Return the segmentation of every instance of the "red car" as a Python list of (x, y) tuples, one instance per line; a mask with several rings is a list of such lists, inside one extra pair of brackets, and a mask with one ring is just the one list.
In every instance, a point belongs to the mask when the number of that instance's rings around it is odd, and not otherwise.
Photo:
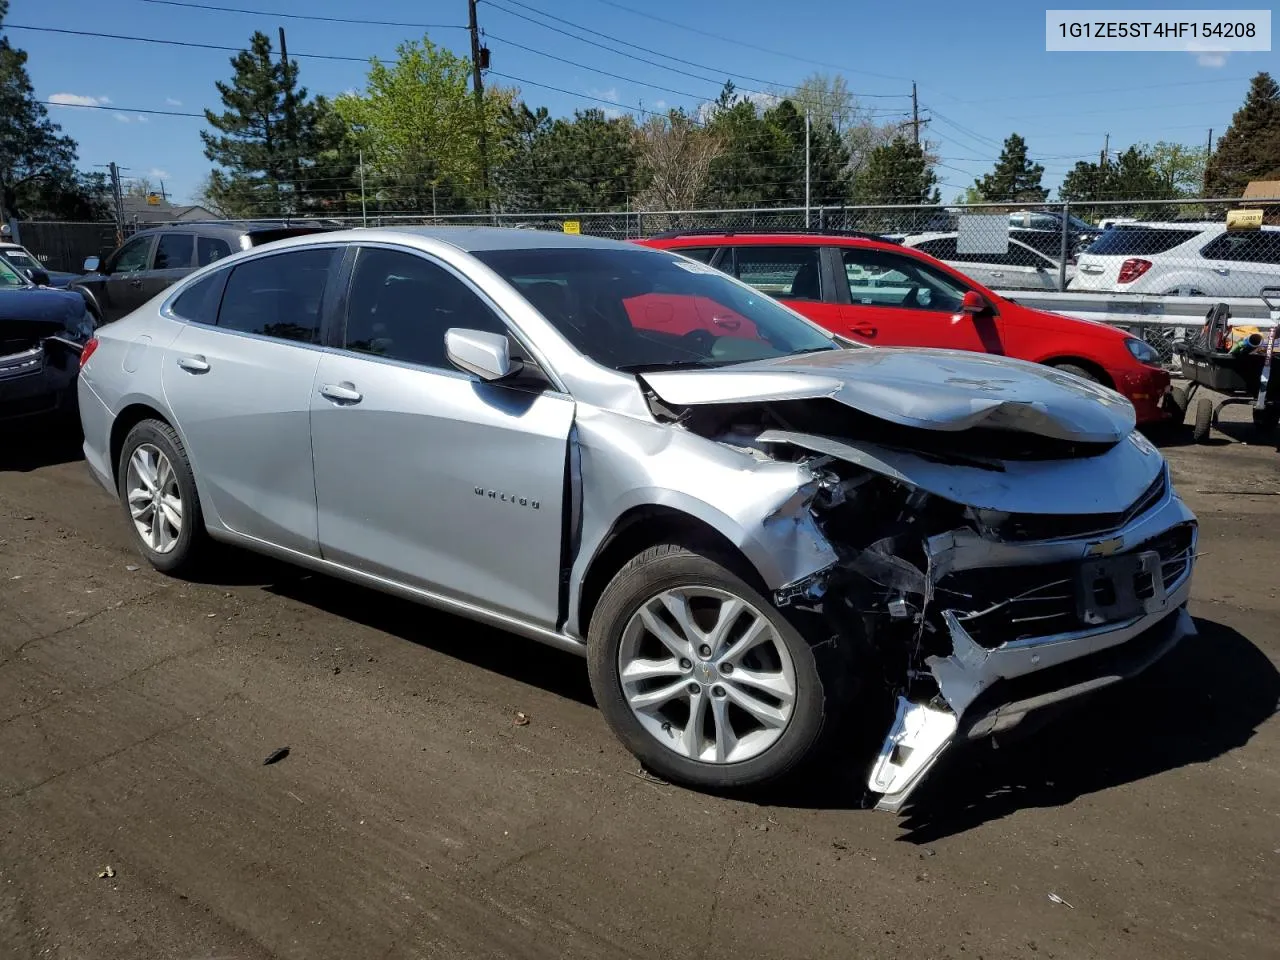
[[(927, 254), (870, 235), (724, 233), (666, 233), (637, 243), (680, 252), (726, 272), (771, 295), (832, 332), (872, 345), (947, 348), (993, 353), (1046, 364), (1116, 389), (1133, 403), (1139, 424), (1151, 424), (1170, 418), (1164, 404), (1171, 382), (1153, 346), (1118, 329), (1104, 324), (1031, 309), (1000, 296)], [(645, 310), (657, 324), (662, 305)], [(716, 335), (734, 335), (717, 321)]]

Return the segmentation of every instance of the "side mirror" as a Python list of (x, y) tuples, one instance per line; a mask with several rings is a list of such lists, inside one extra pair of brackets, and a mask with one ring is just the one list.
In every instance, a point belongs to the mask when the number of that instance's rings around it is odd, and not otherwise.
[(98, 271), (100, 269), (101, 263), (100, 258), (96, 256), (91, 256), (86, 258), (83, 264), (83, 269), (85, 273), (90, 273)]
[(510, 343), (505, 335), (480, 331), (452, 328), (445, 333), (446, 354), (451, 363), (462, 370), (475, 375), (486, 381), (498, 381), (520, 371), (522, 364), (510, 356)]
[(963, 296), (960, 308), (960, 312), (965, 314), (972, 315), (980, 314), (985, 312), (989, 309), (989, 305), (983, 296), (975, 291), (969, 290)]
[(27, 276), (33, 284), (40, 286), (51, 286), (50, 278), (47, 272), (39, 268), (27, 268), (25, 272)]

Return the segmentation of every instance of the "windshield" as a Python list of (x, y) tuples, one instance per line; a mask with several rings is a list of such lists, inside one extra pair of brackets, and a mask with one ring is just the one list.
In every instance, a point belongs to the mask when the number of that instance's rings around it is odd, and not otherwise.
[(1124, 256), (1162, 253), (1197, 236), (1201, 231), (1197, 229), (1186, 230), (1117, 225), (1106, 230), (1091, 244), (1086, 252), (1090, 254)]
[(42, 265), (26, 251), (23, 249), (8, 248), (0, 250), (0, 254), (14, 266), (20, 269), (43, 269)]
[(707, 367), (840, 348), (839, 343), (760, 292), (741, 286), (716, 269), (659, 251), (643, 249), (543, 248), (475, 252), (475, 256), (508, 281), (578, 350), (600, 364), (625, 372), (678, 367)]
[(0, 257), (0, 286), (6, 287), (11, 286), (28, 286), (29, 282), (26, 278), (22, 276), (6, 261)]

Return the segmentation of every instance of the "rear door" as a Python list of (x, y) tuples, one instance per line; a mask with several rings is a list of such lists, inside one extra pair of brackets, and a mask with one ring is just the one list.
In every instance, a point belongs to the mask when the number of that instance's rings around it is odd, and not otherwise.
[[(297, 248), (245, 261), (197, 282), (174, 301), (173, 312), (189, 321), (166, 351), (161, 381), (201, 486), (200, 494), (223, 524), (237, 533), (311, 556), (318, 555), (316, 494), (310, 427), (310, 407), (317, 367), (323, 354), (321, 329), (324, 310), (334, 297), (336, 268), (343, 246)], [(225, 289), (199, 289), (225, 276)], [(377, 460), (370, 460), (363, 468), (377, 471)]]
[(1213, 280), (1202, 286), (1213, 284), (1210, 295), (1227, 296), (1256, 297), (1263, 287), (1280, 285), (1280, 230), (1259, 230), (1255, 231), (1221, 234), (1202, 249), (1201, 253), (1213, 275)]
[(825, 264), (824, 246), (815, 244), (757, 245), (738, 244), (728, 249), (713, 265), (778, 300), (825, 328), (838, 332), (842, 321), (841, 307), (836, 301), (836, 289), (829, 270)]
[(166, 289), (191, 272), (194, 268), (195, 235), (184, 232), (162, 232), (158, 238), (150, 270), (144, 272), (142, 285), (136, 306), (140, 305)]
[(880, 249), (848, 246), (838, 248), (848, 288), (849, 304), (841, 307), (843, 329), (836, 331), (860, 341), (883, 346), (916, 346), (1004, 353), (999, 317), (992, 313), (972, 317), (960, 312), (961, 300), (969, 288), (951, 275), (914, 256)]

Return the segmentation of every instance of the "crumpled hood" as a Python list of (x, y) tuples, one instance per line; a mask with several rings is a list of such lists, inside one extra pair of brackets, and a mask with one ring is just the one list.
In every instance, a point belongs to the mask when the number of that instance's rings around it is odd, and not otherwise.
[(1018, 431), (1066, 441), (1115, 443), (1133, 431), (1136, 417), (1131, 403), (1115, 391), (1039, 364), (974, 352), (907, 348), (854, 348), (745, 363), (723, 368), (643, 373), (642, 378), (665, 403), (681, 406), (726, 403), (746, 403), (828, 397), (863, 413), (907, 427), (954, 432), (980, 427)]
[(64, 330), (76, 330), (85, 312), (85, 301), (79, 293), (48, 288), (0, 288), (0, 337), (48, 335)]

